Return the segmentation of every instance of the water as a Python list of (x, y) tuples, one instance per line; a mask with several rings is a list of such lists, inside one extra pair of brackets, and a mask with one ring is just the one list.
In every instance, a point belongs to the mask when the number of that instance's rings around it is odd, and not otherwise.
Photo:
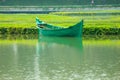
[(10, 40), (4, 39), (6, 40), (0, 40), (0, 80), (119, 80), (120, 78), (120, 51), (120, 40), (111, 40), (107, 39), (105, 40), (83, 39), (83, 40), (79, 38), (64, 38), (43, 37), (38, 40), (36, 39), (29, 40), (31, 39), (23, 40)]

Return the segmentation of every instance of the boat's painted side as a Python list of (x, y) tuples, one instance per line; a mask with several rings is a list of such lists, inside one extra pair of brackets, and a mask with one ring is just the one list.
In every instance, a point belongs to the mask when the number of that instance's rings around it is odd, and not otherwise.
[(39, 19), (36, 19), (36, 23), (38, 26), (38, 30), (40, 35), (49, 36), (82, 36), (83, 24), (83, 20), (82, 20), (78, 23), (74, 25), (69, 27), (70, 28), (64, 28), (53, 26), (49, 24), (45, 24), (44, 22), (44, 27), (47, 27), (45, 28), (40, 28), (39, 25), (43, 24), (41, 20), (40, 22)]

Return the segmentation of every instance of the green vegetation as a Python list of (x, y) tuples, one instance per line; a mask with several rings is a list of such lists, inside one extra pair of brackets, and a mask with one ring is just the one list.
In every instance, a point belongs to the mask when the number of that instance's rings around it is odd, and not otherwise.
[[(12, 27), (13, 29), (13, 27), (18, 28), (35, 28), (36, 24), (35, 23), (35, 18), (38, 17), (42, 20), (48, 23), (51, 23), (57, 25), (61, 25), (59, 26), (63, 25), (61, 26), (65, 25), (63, 26), (68, 26), (74, 23), (74, 22), (78, 22), (76, 21), (80, 18), (75, 18), (75, 21), (72, 20), (74, 18), (66, 16), (61, 16), (46, 14), (0, 14), (0, 27), (8, 28)], [(68, 22), (73, 22), (70, 24), (66, 23)]]
[(120, 11), (118, 10), (93, 10), (95, 11), (90, 11), (74, 12), (57, 12), (51, 13), (51, 14), (63, 16), (70, 16), (75, 18), (76, 17), (80, 17), (78, 18), (84, 19), (85, 23), (84, 22), (84, 27), (83, 34), (90, 35), (100, 35), (98, 36), (105, 35), (109, 35), (113, 34), (111, 35), (115, 34), (114, 35), (118, 34), (116, 35), (120, 34)]
[(78, 22), (82, 19), (84, 19), (84, 27), (83, 34), (90, 35), (102, 35), (107, 34), (105, 35), (116, 34), (120, 34), (120, 14), (119, 10), (95, 10), (93, 11), (89, 11), (73, 12), (56, 12), (48, 14), (0, 14), (0, 34), (36, 34), (38, 33), (35, 22), (35, 18), (38, 17), (45, 22), (58, 26), (65, 27), (69, 27), (69, 26), (73, 25)]
[[(74, 23), (76, 23), (78, 18), (74, 18), (77, 20), (73, 21), (72, 18), (72, 17), (63, 16), (61, 17), (62, 16), (43, 14), (0, 14), (0, 33), (3, 34), (37, 34), (37, 32), (38, 32), (36, 27), (35, 20), (36, 16), (40, 18), (42, 20), (48, 23), (50, 23), (55, 25), (64, 26), (62, 25), (66, 26), (70, 25)], [(67, 23), (70, 22), (70, 24)]]

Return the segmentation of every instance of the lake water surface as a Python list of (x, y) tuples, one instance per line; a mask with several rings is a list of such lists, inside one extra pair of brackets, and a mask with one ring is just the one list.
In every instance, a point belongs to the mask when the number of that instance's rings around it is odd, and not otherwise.
[(38, 39), (29, 39), (23, 40), (25, 39), (17, 40), (11, 40), (3, 39), (5, 40), (0, 40), (0, 80), (119, 80), (120, 78), (120, 39), (114, 40), (107, 39), (103, 40), (99, 39), (95, 40), (96, 39), (89, 39), (73, 38), (69, 38), (63, 37), (65, 38), (49, 37), (42, 37)]

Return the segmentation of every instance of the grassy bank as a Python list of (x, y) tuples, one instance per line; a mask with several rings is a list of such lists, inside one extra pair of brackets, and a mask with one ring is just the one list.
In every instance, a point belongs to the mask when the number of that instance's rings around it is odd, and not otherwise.
[(61, 16), (46, 14), (0, 14), (0, 34), (36, 34), (38, 33), (35, 22), (35, 18), (38, 17), (42, 20), (50, 24), (52, 24), (63, 27), (67, 27), (76, 23), (79, 19), (80, 18), (75, 18), (75, 21), (72, 21), (73, 18), (72, 17), (64, 16), (61, 17)]
[(67, 27), (72, 25), (76, 23), (82, 19), (84, 19), (84, 27), (83, 34), (88, 35), (112, 35), (119, 35), (120, 33), (120, 14), (119, 10), (98, 10), (90, 11), (86, 10), (88, 11), (76, 12), (60, 12), (48, 14), (0, 14), (0, 34), (37, 34), (37, 31), (35, 21), (36, 16), (40, 18), (42, 20), (50, 24), (52, 24), (63, 27)]
[[(16, 28), (36, 28), (35, 19), (37, 17), (38, 17), (42, 20), (48, 23), (57, 25), (62, 26), (68, 26), (77, 22), (80, 18), (78, 17), (79, 18), (75, 18), (73, 19), (76, 21), (71, 20), (74, 18), (71, 17), (65, 16), (61, 16), (49, 14), (0, 14), (0, 29), (2, 27), (7, 28), (11, 28), (9, 27)], [(69, 23), (70, 21), (70, 25)]]

